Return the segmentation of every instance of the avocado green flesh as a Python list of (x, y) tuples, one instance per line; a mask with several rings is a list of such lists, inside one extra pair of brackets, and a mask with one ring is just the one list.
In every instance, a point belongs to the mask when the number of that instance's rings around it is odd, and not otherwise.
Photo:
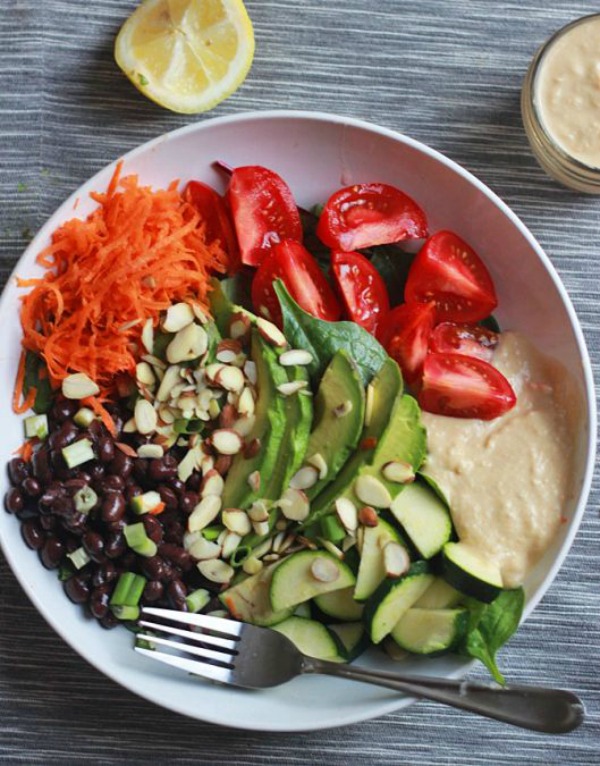
[[(327, 475), (305, 492), (310, 500), (314, 499), (324, 487), (333, 481), (344, 464), (357, 446), (363, 427), (365, 406), (365, 393), (357, 367), (351, 357), (345, 351), (341, 350), (334, 354), (322, 378), (315, 398), (314, 425), (306, 452), (307, 458), (318, 454), (322, 456), (327, 466)], [(342, 415), (336, 414), (336, 409), (350, 405), (350, 410)]]
[(292, 609), (287, 609), (276, 611), (272, 609), (269, 594), (273, 572), (280, 562), (276, 562), (264, 568), (256, 574), (248, 577), (219, 595), (220, 600), (234, 618), (249, 623), (262, 626), (271, 626), (288, 618), (292, 614)]
[[(255, 424), (247, 439), (248, 443), (256, 437), (260, 442), (260, 449), (257, 455), (251, 458), (245, 458), (243, 452), (237, 454), (227, 475), (222, 498), (224, 507), (246, 508), (257, 498), (269, 498), (265, 492), (280, 456), (280, 451), (286, 430), (286, 406), (284, 398), (277, 390), (278, 386), (289, 381), (285, 368), (279, 364), (276, 349), (263, 341), (257, 330), (252, 330), (251, 356), (256, 365), (258, 397), (255, 410)], [(260, 485), (258, 491), (251, 489), (247, 479), (253, 471), (258, 471), (260, 476)]]
[[(397, 364), (389, 358), (382, 366), (370, 385), (373, 386), (373, 405), (369, 423), (363, 429), (361, 436), (361, 444), (366, 439), (379, 440), (389, 424), (396, 400), (402, 391), (402, 379)], [(306, 527), (330, 511), (333, 503), (337, 498), (342, 496), (353, 495), (352, 486), (362, 467), (370, 462), (376, 450), (374, 446), (365, 448), (359, 446), (351, 455), (342, 468), (336, 479), (323, 490), (314, 500), (311, 505), (311, 514), (304, 523)]]

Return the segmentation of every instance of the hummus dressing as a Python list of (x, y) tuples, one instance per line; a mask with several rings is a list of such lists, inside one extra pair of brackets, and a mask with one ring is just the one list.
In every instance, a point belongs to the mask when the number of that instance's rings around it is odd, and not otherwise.
[(493, 364), (510, 380), (517, 396), (517, 404), (511, 411), (492, 421), (457, 419), (423, 412), (423, 420), (428, 436), (428, 456), (424, 471), (437, 481), (450, 503), (453, 519), (461, 542), (471, 544), (500, 567), (505, 587), (517, 587), (551, 542), (559, 527), (573, 490), (576, 432), (579, 423), (581, 396), (575, 380), (561, 364), (543, 355), (523, 336), (514, 332), (505, 332), (494, 354)]

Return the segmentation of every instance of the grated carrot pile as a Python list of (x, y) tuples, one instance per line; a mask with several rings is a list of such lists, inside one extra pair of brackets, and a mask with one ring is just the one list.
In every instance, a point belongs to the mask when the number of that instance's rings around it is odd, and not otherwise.
[(21, 285), (34, 288), (22, 299), (21, 318), (24, 348), (43, 355), (54, 387), (71, 372), (84, 372), (101, 387), (101, 397), (111, 397), (116, 391), (116, 376), (120, 373), (134, 373), (141, 331), (148, 317), (156, 324), (160, 312), (176, 301), (193, 300), (206, 309), (211, 272), (225, 273), (228, 265), (226, 254), (217, 242), (206, 243), (204, 237), (205, 226), (195, 208), (181, 196), (175, 180), (165, 191), (139, 186), (137, 176), (120, 177), (120, 162), (106, 192), (91, 194), (99, 207), (85, 220), (74, 219), (65, 223), (54, 233), (51, 245), (40, 253), (37, 261), (48, 270), (41, 279), (21, 281)]

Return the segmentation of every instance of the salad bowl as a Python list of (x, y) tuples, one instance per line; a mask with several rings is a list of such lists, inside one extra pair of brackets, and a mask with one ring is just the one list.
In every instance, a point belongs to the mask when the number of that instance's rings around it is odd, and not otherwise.
[[(499, 306), (496, 316), (502, 328), (522, 331), (540, 350), (559, 360), (573, 375), (582, 394), (584, 415), (575, 450), (574, 496), (564, 511), (566, 522), (524, 584), (527, 600), (524, 617), (528, 616), (550, 586), (568, 552), (584, 512), (594, 464), (596, 418), (591, 368), (582, 332), (567, 293), (545, 253), (516, 215), (480, 181), (438, 152), (396, 132), (353, 119), (318, 113), (280, 111), (251, 113), (205, 121), (159, 137), (124, 156), (123, 174), (136, 173), (143, 184), (164, 188), (174, 179), (198, 179), (222, 191), (225, 181), (212, 164), (218, 159), (232, 166), (265, 165), (287, 180), (299, 205), (307, 208), (328, 198), (339, 186), (375, 181), (391, 184), (407, 192), (428, 211), (431, 230), (451, 229), (475, 248), (487, 265), (497, 289)], [(253, 730), (299, 731), (333, 727), (380, 716), (415, 701), (384, 690), (330, 678), (304, 677), (274, 689), (256, 693), (214, 685), (162, 668), (133, 652), (131, 634), (125, 630), (103, 631), (65, 598), (54, 572), (45, 570), (22, 541), (18, 523), (7, 513), (0, 514), (0, 542), (10, 566), (34, 605), (63, 639), (99, 670), (134, 693), (176, 712), (205, 721)], [(4, 349), (0, 361), (0, 391), (5, 401), (0, 455), (5, 465), (22, 439), (22, 420), (9, 409), (20, 351), (19, 290), (11, 277), (0, 302), (0, 322), (5, 329)], [(17, 265), (14, 275), (25, 279), (41, 273), (34, 259), (60, 224), (75, 216), (85, 218), (95, 207), (89, 192), (106, 189), (115, 168), (112, 163), (79, 188), (54, 214), (35, 237)], [(463, 675), (472, 663), (458, 656), (448, 655), (425, 661), (407, 660), (402, 667), (407, 672), (452, 677)], [(358, 661), (372, 668), (388, 669), (392, 661), (379, 651), (371, 650)], [(3, 473), (0, 486), (3, 496), (9, 486)]]

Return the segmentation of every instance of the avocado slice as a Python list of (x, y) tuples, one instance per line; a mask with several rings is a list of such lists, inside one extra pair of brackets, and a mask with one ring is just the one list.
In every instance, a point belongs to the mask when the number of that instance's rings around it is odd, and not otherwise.
[(361, 468), (372, 460), (379, 440), (391, 423), (391, 418), (397, 398), (402, 391), (402, 378), (397, 364), (388, 357), (371, 383), (373, 402), (369, 424), (364, 426), (359, 447), (351, 454), (334, 481), (329, 484), (316, 496), (311, 505), (311, 514), (303, 524), (303, 528), (308, 528), (321, 517), (329, 513), (335, 500), (340, 496), (353, 495), (352, 486)]
[[(324, 487), (333, 481), (357, 445), (363, 428), (365, 405), (365, 393), (357, 366), (346, 351), (340, 350), (335, 353), (322, 378), (315, 398), (314, 417), (314, 427), (310, 437), (306, 451), (307, 460), (318, 454), (323, 458), (327, 466), (327, 475), (305, 492), (310, 500), (314, 499)], [(340, 407), (349, 410), (340, 415)]]
[[(246, 508), (256, 499), (266, 497), (265, 490), (271, 482), (271, 478), (281, 457), (280, 453), (286, 431), (286, 401), (276, 388), (289, 380), (286, 368), (279, 364), (277, 350), (262, 339), (258, 331), (253, 329), (251, 339), (251, 358), (256, 363), (258, 397), (255, 410), (255, 423), (248, 437), (248, 442), (257, 437), (261, 444), (258, 454), (251, 458), (245, 458), (243, 452), (237, 454), (227, 475), (222, 498), (223, 507)], [(260, 480), (257, 490), (251, 488), (248, 479), (256, 470), (259, 474)]]

